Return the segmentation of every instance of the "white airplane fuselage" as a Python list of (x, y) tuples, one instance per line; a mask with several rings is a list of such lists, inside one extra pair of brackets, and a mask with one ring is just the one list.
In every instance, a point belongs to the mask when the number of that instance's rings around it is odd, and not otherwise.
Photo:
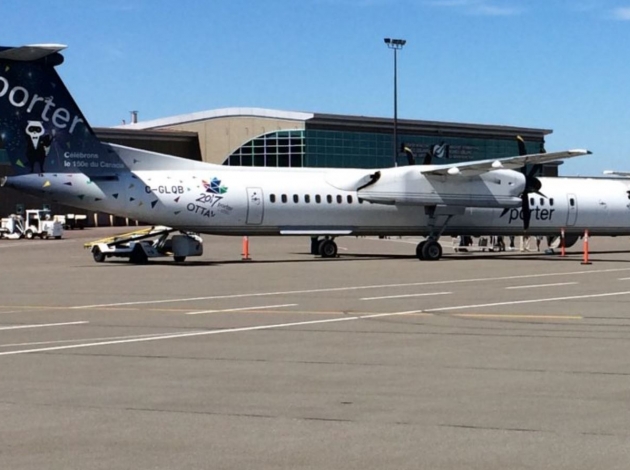
[[(342, 190), (335, 182), (335, 175), (351, 174), (352, 170), (322, 169), (283, 169), (231, 167), (207, 165), (207, 172), (181, 170), (121, 172), (115, 180), (91, 180), (84, 174), (34, 174), (11, 178), (11, 186), (33, 192), (33, 188), (40, 188), (38, 193), (48, 193), (59, 202), (161, 225), (208, 234), (227, 235), (429, 235), (434, 228), (424, 205), (401, 203), (392, 204), (374, 203), (362, 200), (365, 190)], [(586, 228), (593, 235), (630, 235), (630, 182), (624, 179), (602, 178), (540, 178), (542, 195), (530, 193), (531, 218), (528, 233), (534, 235), (557, 235), (563, 228), (567, 234), (582, 234)], [(516, 235), (524, 233), (521, 206), (513, 205), (507, 208), (462, 207), (448, 222), (442, 234), (493, 235)], [(401, 188), (402, 194), (409, 195), (409, 188)]]

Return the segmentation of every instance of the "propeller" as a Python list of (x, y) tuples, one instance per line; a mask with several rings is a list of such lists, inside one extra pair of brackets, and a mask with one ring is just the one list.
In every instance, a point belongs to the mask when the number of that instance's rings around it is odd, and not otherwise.
[[(542, 187), (542, 183), (535, 175), (538, 173), (542, 172), (542, 164), (534, 164), (527, 173), (524, 166), (521, 171), (525, 176), (525, 187), (521, 196), (522, 203), (523, 225), (526, 232), (529, 228), (531, 219), (530, 198), (531, 193), (537, 194), (545, 198), (547, 197), (540, 191)], [(525, 146), (525, 142), (521, 136), (516, 137), (518, 143), (519, 155), (527, 155), (527, 151)]]
[(415, 158), (413, 153), (411, 149), (404, 143), (402, 143), (401, 146), (401, 151), (405, 153), (407, 157), (408, 161), (408, 165), (415, 165)]

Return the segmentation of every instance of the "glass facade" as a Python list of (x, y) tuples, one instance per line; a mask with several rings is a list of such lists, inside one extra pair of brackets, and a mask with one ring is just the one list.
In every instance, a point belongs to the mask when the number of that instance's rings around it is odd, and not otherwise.
[[(274, 131), (251, 140), (238, 149), (225, 161), (223, 165), (240, 166), (307, 167), (376, 168), (392, 167), (393, 134), (387, 133), (310, 129), (302, 130)], [(426, 156), (431, 155), (430, 164), (452, 163), (486, 159), (495, 159), (518, 155), (518, 145), (516, 139), (446, 137), (399, 134), (399, 141), (413, 152), (416, 164), (424, 163)], [(542, 142), (526, 142), (527, 153), (537, 153), (543, 151)], [(400, 151), (397, 158), (398, 166), (408, 165), (408, 160), (404, 152)]]
[(332, 130), (306, 130), (306, 161), (305, 166), (312, 167), (374, 168), (388, 167), (393, 166), (392, 151), (392, 135), (381, 133), (336, 131)]
[(233, 166), (259, 166), (282, 167), (304, 167), (305, 147), (304, 130), (285, 130), (268, 133), (251, 140), (232, 153), (223, 164)]

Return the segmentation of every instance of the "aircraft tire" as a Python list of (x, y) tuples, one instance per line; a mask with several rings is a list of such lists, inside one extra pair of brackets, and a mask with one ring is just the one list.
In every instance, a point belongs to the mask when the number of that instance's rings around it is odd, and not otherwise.
[(416, 255), (419, 260), (424, 260), (423, 249), (426, 243), (426, 240), (425, 240), (417, 244), (416, 251)]
[(174, 260), (176, 263), (180, 263), (185, 261), (186, 257), (187, 256), (174, 256)]
[(106, 258), (106, 256), (98, 247), (94, 247), (93, 251), (92, 252), (94, 261), (98, 263), (104, 262)]
[(319, 244), (319, 253), (322, 258), (333, 258), (337, 256), (338, 249), (336, 243), (332, 240), (322, 240)]
[(424, 260), (431, 261), (436, 261), (440, 259), (442, 255), (442, 248), (440, 244), (436, 241), (432, 240), (427, 240), (424, 245), (422, 249), (422, 255)]

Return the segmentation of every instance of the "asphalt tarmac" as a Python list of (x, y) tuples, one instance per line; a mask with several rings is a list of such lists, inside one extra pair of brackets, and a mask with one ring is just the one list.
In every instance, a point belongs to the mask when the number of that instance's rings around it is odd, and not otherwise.
[(630, 239), (591, 238), (591, 265), (582, 265), (581, 243), (564, 258), (537, 253), (453, 253), (448, 238), (441, 262), (421, 262), (414, 258), (416, 239), (340, 238), (338, 259), (318, 259), (309, 254), (309, 240), (302, 238), (251, 238), (251, 262), (241, 262), (241, 238), (205, 237), (204, 256), (178, 264), (166, 258), (135, 266), (121, 259), (96, 264), (82, 243), (117, 231), (121, 228), (66, 232), (62, 240), (0, 240), (0, 468), (5, 469), (413, 469), (627, 469), (630, 464)]

